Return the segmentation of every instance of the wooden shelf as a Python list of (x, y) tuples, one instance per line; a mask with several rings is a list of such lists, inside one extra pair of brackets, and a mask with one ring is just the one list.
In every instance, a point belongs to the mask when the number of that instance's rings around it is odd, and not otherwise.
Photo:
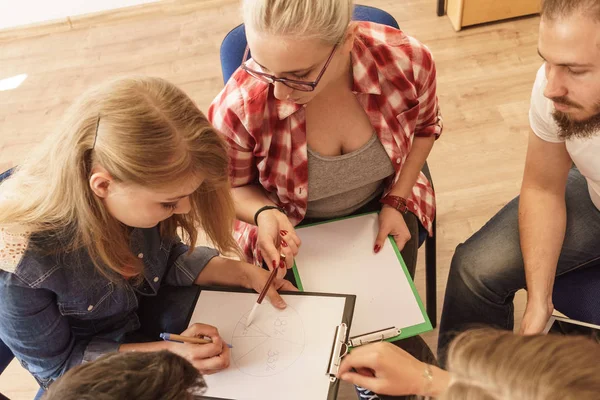
[(447, 13), (455, 30), (460, 31), (462, 27), (511, 18), (539, 13), (540, 9), (540, 0), (448, 0)]

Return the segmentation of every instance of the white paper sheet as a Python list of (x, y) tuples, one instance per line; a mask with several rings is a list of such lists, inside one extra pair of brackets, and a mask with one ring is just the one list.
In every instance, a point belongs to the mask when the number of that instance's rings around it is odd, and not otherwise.
[(297, 233), (302, 241), (300, 251), (296, 259), (296, 264), (304, 290), (311, 292), (344, 293), (357, 295), (355, 310), (350, 332), (351, 337), (390, 327), (404, 328), (426, 322), (391, 242), (387, 242), (379, 253), (375, 254), (373, 250), (378, 227), (377, 214), (366, 215), (298, 229)]
[(205, 376), (208, 389), (206, 396), (220, 398), (246, 400), (279, 400), (283, 398), (291, 400), (326, 399), (330, 385), (327, 369), (336, 327), (341, 323), (346, 299), (341, 297), (283, 295), (288, 307), (284, 310), (275, 309), (266, 298), (259, 308), (250, 327), (246, 328), (245, 321), (258, 295), (246, 293), (211, 291), (202, 291), (189, 324), (199, 322), (216, 326), (224, 339), (233, 346), (231, 350), (231, 365), (228, 369), (213, 375)]

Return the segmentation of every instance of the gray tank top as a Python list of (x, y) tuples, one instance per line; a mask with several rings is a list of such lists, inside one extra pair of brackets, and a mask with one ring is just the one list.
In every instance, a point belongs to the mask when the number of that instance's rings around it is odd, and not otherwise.
[(334, 218), (348, 215), (365, 205), (383, 192), (383, 180), (394, 173), (393, 164), (375, 133), (366, 144), (356, 151), (339, 156), (329, 157), (320, 155), (308, 148), (308, 199), (307, 218)]

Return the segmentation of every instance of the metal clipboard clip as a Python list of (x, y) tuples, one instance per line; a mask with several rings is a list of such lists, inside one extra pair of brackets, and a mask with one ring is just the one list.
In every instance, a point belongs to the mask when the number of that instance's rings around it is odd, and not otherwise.
[(327, 373), (329, 377), (330, 382), (334, 382), (337, 380), (337, 376), (341, 363), (342, 358), (348, 353), (348, 345), (346, 342), (348, 331), (347, 325), (343, 323), (336, 327), (336, 329), (332, 346), (332, 351), (330, 356), (328, 368)]
[(401, 333), (401, 329), (394, 327), (392, 327), (350, 338), (346, 341), (348, 331), (347, 324), (343, 323), (336, 327), (327, 373), (331, 382), (335, 382), (337, 380), (337, 376), (343, 357), (347, 355), (351, 347), (357, 347), (371, 343), (380, 342), (397, 336)]
[(384, 329), (380, 330), (353, 337), (349, 339), (349, 343), (350, 347), (356, 347), (364, 345), (371, 343), (380, 342), (384, 341), (384, 340), (393, 338), (401, 334), (401, 329), (394, 327)]

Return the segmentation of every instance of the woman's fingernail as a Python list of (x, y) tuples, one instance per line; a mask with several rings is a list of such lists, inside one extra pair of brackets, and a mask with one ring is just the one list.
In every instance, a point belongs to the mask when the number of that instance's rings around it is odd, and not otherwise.
[(283, 239), (281, 242), (282, 247), (288, 247), (288, 245)]
[(273, 269), (276, 269), (277, 267), (277, 262), (274, 260), (273, 259), (272, 266), (273, 264)]
[(284, 261), (280, 261), (280, 265), (279, 263), (280, 268), (284, 269), (285, 267), (286, 269), (286, 265)]
[(281, 236), (285, 236), (289, 233), (287, 231), (283, 230), (280, 231)]
[(381, 247), (379, 245), (375, 245), (374, 250), (375, 253), (378, 253), (380, 251)]

